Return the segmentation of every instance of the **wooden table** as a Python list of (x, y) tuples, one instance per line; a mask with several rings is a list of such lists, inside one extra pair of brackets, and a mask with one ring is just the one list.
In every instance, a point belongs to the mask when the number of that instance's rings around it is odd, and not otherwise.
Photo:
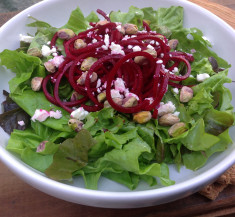
[[(0, 162), (0, 217), (71, 217), (75, 216), (84, 217), (103, 216), (107, 217), (120, 216), (144, 216), (148, 217), (157, 216), (161, 217), (165, 216), (169, 217), (174, 216), (180, 217), (187, 216), (235, 216), (235, 186), (230, 186), (225, 189), (215, 201), (210, 201), (199, 194), (195, 194), (180, 200), (166, 204), (146, 208), (132, 209), (124, 209), (120, 210), (116, 209), (107, 209), (90, 207), (71, 203), (49, 196), (33, 188), (22, 181), (11, 172)], [(231, 10), (235, 8), (235, 0), (190, 0), (195, 3), (196, 3), (218, 15), (232, 26), (235, 28), (235, 11)], [(4, 14), (0, 14), (0, 26), (17, 13), (14, 12)]]

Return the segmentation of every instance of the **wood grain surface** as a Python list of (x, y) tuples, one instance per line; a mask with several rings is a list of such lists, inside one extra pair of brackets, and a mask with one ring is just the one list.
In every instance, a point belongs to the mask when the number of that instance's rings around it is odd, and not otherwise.
[[(157, 216), (162, 217), (166, 216), (168, 217), (175, 216), (179, 217), (188, 216), (202, 216), (206, 217), (217, 216), (235, 216), (235, 186), (230, 186), (225, 189), (215, 201), (211, 201), (198, 194), (194, 194), (186, 198), (166, 204), (146, 208), (132, 209), (107, 209), (90, 207), (71, 203), (49, 196), (33, 188), (19, 179), (0, 162), (0, 217), (72, 217), (76, 216), (83, 217), (103, 216), (107, 217), (124, 216), (137, 216), (150, 217)], [(193, 2), (209, 10), (226, 21), (229, 24), (235, 28), (235, 12), (231, 9), (235, 9), (235, 0), (190, 0)], [(12, 13), (0, 14), (0, 26), (17, 13), (12, 11)]]

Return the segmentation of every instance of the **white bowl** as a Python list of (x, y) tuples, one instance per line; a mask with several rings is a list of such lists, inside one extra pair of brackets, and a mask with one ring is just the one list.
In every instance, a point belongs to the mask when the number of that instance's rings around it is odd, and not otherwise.
[[(44, 176), (44, 175), (25, 164), (17, 157), (4, 149), (6, 145), (9, 137), (1, 130), (0, 160), (16, 174), (26, 182), (38, 189), (48, 194), (67, 201), (87, 205), (100, 207), (119, 208), (129, 208), (150, 206), (169, 202), (189, 195), (197, 191), (202, 187), (214, 180), (235, 162), (235, 144), (231, 144), (225, 152), (212, 156), (204, 167), (195, 172), (182, 168), (179, 174), (174, 167), (170, 167), (170, 177), (176, 181), (175, 185), (167, 187), (151, 188), (142, 183), (135, 191), (130, 191), (125, 187), (106, 179), (102, 178), (99, 183), (99, 190), (85, 190), (82, 179), (76, 179), (73, 184), (67, 184), (54, 181)], [(185, 14), (184, 27), (196, 27), (202, 30), (204, 34), (213, 44), (213, 50), (230, 63), (235, 63), (235, 58), (234, 52), (235, 48), (235, 31), (227, 24), (219, 18), (206, 10), (190, 2), (183, 0), (144, 0), (120, 0), (116, 1), (102, 0), (48, 0), (39, 3), (25, 10), (6, 23), (0, 30), (0, 40), (5, 42), (0, 44), (0, 51), (7, 49), (16, 49), (19, 45), (19, 34), (25, 34), (32, 31), (24, 25), (28, 23), (27, 16), (29, 14), (36, 18), (47, 22), (54, 26), (59, 27), (66, 23), (72, 10), (79, 6), (86, 15), (92, 10), (99, 8), (107, 12), (119, 9), (126, 12), (131, 5), (139, 7), (144, 7), (151, 6), (155, 9), (159, 7), (168, 7), (172, 5), (179, 5), (184, 7)], [(0, 68), (1, 93), (3, 89), (8, 89), (8, 81), (13, 75)], [(235, 81), (235, 65), (230, 69), (229, 76)], [(235, 129), (231, 128), (231, 135), (234, 142), (235, 140)], [(235, 87), (231, 85), (228, 85), (234, 96), (235, 92)], [(235, 106), (234, 98), (232, 104)], [(4, 101), (1, 95), (0, 100)]]

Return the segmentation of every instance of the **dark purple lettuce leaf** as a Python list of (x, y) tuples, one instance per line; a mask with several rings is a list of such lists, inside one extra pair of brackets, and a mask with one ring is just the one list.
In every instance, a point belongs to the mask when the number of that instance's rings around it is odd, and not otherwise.
[[(7, 91), (3, 91), (3, 95), (7, 96), (6, 97), (6, 99), (3, 103), (2, 101), (3, 111), (3, 112), (4, 113), (0, 114), (0, 125), (6, 133), (11, 134), (11, 132), (15, 129), (21, 130), (25, 130), (29, 124), (30, 122), (30, 116), (23, 110), (10, 98), (8, 93)], [(19, 122), (23, 122), (23, 125), (20, 125)]]

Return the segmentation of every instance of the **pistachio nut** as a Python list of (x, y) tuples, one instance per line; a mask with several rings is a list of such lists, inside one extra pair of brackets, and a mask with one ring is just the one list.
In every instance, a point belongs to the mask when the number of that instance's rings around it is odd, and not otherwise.
[(75, 32), (74, 34), (73, 30), (69, 29), (60, 29), (57, 33), (59, 38), (64, 40), (68, 40), (74, 37), (75, 36)]
[(69, 127), (77, 132), (78, 132), (82, 129), (83, 125), (83, 122), (77, 119), (71, 119), (68, 121), (68, 125)]
[[(134, 62), (140, 65), (147, 65), (148, 63), (148, 62), (146, 58), (147, 57), (141, 56), (137, 56), (134, 58)], [(149, 48), (145, 50), (142, 52), (146, 52), (150, 54), (155, 58), (157, 57), (157, 53), (155, 49), (149, 49)]]
[(185, 86), (183, 86), (180, 92), (180, 102), (189, 102), (193, 97), (193, 92), (192, 88)]
[(42, 57), (42, 53), (40, 49), (35, 47), (36, 48), (32, 48), (28, 49), (27, 54), (31, 56)]
[(90, 69), (93, 64), (97, 61), (97, 58), (91, 57), (89, 57), (85, 59), (84, 60), (81, 65), (81, 69), (82, 71), (86, 71)]
[(171, 39), (171, 41), (170, 39), (168, 43), (171, 49), (175, 50), (179, 42), (177, 39)]
[[(88, 73), (88, 71), (87, 71), (83, 73), (77, 81), (78, 84), (80, 85), (84, 85), (85, 83), (86, 77)], [(96, 72), (93, 72), (90, 77), (90, 81), (93, 82), (95, 82), (97, 80), (98, 76)]]
[(133, 24), (127, 23), (128, 24), (124, 24), (124, 26), (125, 34), (132, 35), (133, 35), (137, 34), (138, 30), (138, 27), (137, 26)]
[(96, 23), (96, 26), (100, 25), (104, 25), (110, 22), (108, 21), (105, 19), (106, 20), (101, 20)]
[(73, 102), (79, 99), (80, 95), (81, 96), (78, 92), (74, 91), (73, 90), (71, 97), (70, 96), (70, 101)]
[(106, 99), (106, 92), (103, 92), (99, 94), (98, 93), (97, 98), (98, 102), (104, 102)]
[(142, 112), (135, 113), (133, 116), (133, 120), (138, 123), (141, 124), (147, 123), (152, 117), (152, 115), (150, 111), (140, 111)]
[(54, 62), (49, 61), (47, 62), (45, 62), (44, 65), (47, 71), (51, 73), (54, 73), (56, 70), (56, 66), (52, 63)]
[(74, 48), (76, 49), (80, 49), (86, 47), (87, 45), (86, 41), (85, 43), (84, 40), (80, 39), (76, 39), (78, 40), (75, 40), (74, 44)]
[(33, 79), (32, 77), (31, 83), (31, 87), (33, 91), (39, 91), (41, 88), (42, 83), (43, 79), (43, 77), (34, 77)]
[(168, 132), (171, 137), (176, 137), (180, 135), (186, 131), (187, 131), (187, 129), (186, 124), (182, 122), (177, 122), (179, 123), (176, 123), (169, 128)]
[(159, 125), (164, 126), (171, 126), (175, 124), (176, 123), (180, 122), (180, 121), (179, 117), (171, 113), (167, 113), (169, 114), (166, 114), (160, 117), (158, 121), (159, 121)]
[(130, 107), (136, 106), (138, 103), (137, 99), (135, 98), (137, 97), (131, 96), (129, 97), (128, 97), (124, 99), (123, 98), (123, 102), (122, 106), (127, 108)]
[[(123, 99), (116, 97), (118, 98), (114, 98), (112, 99), (114, 103), (121, 106), (123, 102)], [(111, 106), (107, 100), (104, 102), (104, 107), (106, 108), (111, 107)]]

